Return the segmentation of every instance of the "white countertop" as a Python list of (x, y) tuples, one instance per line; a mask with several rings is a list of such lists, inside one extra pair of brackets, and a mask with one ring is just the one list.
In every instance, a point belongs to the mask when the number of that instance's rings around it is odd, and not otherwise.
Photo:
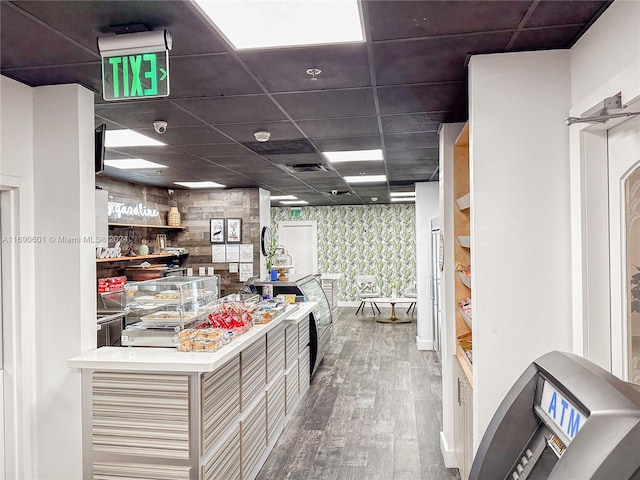
[(72, 368), (99, 370), (124, 371), (202, 372), (212, 372), (248, 346), (281, 323), (297, 323), (303, 320), (315, 306), (317, 302), (305, 302), (289, 306), (284, 313), (269, 323), (252, 326), (250, 330), (215, 352), (181, 352), (176, 348), (134, 347), (103, 347), (72, 358), (67, 361), (67, 367)]

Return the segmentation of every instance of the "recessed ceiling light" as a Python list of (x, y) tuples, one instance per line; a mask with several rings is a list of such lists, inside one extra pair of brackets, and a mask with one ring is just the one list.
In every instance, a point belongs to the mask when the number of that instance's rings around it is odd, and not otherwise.
[(287, 200), (278, 202), (284, 205), (301, 205), (308, 204), (308, 202), (303, 200)]
[(275, 196), (270, 196), (270, 200), (272, 201), (283, 200), (296, 200), (297, 198), (296, 196), (290, 195), (277, 195)]
[(381, 149), (374, 149), (372, 150), (342, 151), (322, 152), (325, 157), (332, 163), (360, 161), (383, 161), (383, 153)]
[(141, 134), (132, 130), (125, 129), (121, 130), (106, 130), (105, 147), (110, 148), (121, 147), (144, 146), (162, 146), (166, 144), (159, 141)]
[(395, 198), (390, 198), (390, 201), (393, 202), (415, 202), (415, 198), (413, 197), (393, 197)]
[(387, 178), (386, 175), (359, 175), (355, 176), (346, 176), (342, 178), (348, 183), (375, 183), (386, 182)]
[(104, 163), (107, 166), (116, 168), (121, 169), (148, 169), (152, 168), (156, 169), (161, 168), (168, 168), (164, 165), (138, 158), (128, 158), (126, 159), (117, 159), (105, 160)]
[(363, 24), (357, 0), (326, 1), (271, 1), (239, 0), (228, 1), (212, 0), (194, 0), (204, 15), (209, 18), (236, 49), (260, 48), (339, 43), (364, 41)]
[(202, 181), (200, 182), (174, 182), (175, 184), (183, 186), (190, 188), (222, 188), (226, 186), (224, 185), (210, 181)]
[(414, 192), (391, 192), (390, 195), (390, 197), (415, 197), (416, 193)]

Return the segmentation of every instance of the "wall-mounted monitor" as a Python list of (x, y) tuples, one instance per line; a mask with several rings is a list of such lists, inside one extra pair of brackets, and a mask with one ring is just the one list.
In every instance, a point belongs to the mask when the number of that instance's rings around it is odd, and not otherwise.
[(95, 173), (98, 174), (102, 173), (104, 169), (105, 147), (106, 124), (102, 124), (95, 129)]

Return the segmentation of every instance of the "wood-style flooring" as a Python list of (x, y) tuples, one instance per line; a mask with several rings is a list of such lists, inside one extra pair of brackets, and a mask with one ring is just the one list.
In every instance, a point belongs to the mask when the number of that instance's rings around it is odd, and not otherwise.
[[(439, 445), (439, 433), (441, 429), (441, 376), (440, 363), (436, 353), (416, 350), (416, 331), (415, 314), (412, 323), (391, 325), (376, 322), (370, 309), (356, 316), (356, 308), (340, 308), (334, 326), (332, 342), (321, 365), (312, 380), (311, 387), (258, 475), (257, 480), (293, 479), (298, 480), (415, 480), (419, 479), (438, 480), (459, 479), (457, 470), (444, 467)], [(381, 315), (390, 316), (390, 308), (381, 308)], [(406, 309), (398, 308), (397, 315), (406, 317)]]

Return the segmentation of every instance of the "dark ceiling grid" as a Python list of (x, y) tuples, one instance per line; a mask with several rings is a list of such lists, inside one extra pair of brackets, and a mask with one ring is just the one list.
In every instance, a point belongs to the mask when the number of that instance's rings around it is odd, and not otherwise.
[(380, 143), (380, 147), (383, 153), (383, 159), (384, 174), (386, 179), (385, 183), (387, 194), (390, 190), (390, 178), (388, 166), (385, 153), (386, 151), (382, 125), (381, 114), (378, 95), (377, 84), (377, 80), (375, 66), (375, 59), (373, 49), (371, 26), (369, 14), (369, 4), (363, 2), (362, 9), (364, 33), (366, 42), (372, 93), (378, 129), (378, 135)]
[[(273, 103), (289, 121), (291, 121), (296, 128), (302, 135), (304, 139), (309, 140), (313, 144), (306, 134), (295, 122), (288, 113), (274, 97), (257, 75), (253, 72), (242, 58), (239, 53), (234, 50), (229, 44), (225, 42), (229, 53), (233, 56), (236, 61), (252, 78)], [(202, 21), (209, 29), (214, 31), (218, 35), (223, 38), (225, 37), (220, 33), (215, 25), (207, 18), (202, 15), (199, 17)], [(194, 11), (198, 11), (195, 5), (188, 3), (189, 7)], [(310, 186), (313, 190), (317, 191), (316, 189)]]
[[(435, 180), (438, 175), (438, 128), (441, 122), (464, 121), (467, 115), (466, 61), (472, 54), (571, 47), (612, 1), (608, 0), (404, 1), (362, 0), (367, 43), (236, 51), (189, 2), (141, 0), (63, 1), (1, 1), (1, 73), (32, 86), (79, 82), (95, 92), (96, 124), (105, 123), (111, 128), (130, 128), (169, 144), (164, 152), (146, 148), (110, 150), (107, 158), (126, 158), (140, 152), (169, 164), (162, 176), (151, 170), (111, 172), (116, 178), (168, 187), (179, 177), (217, 178), (230, 187), (257, 186), (276, 192), (295, 194), (313, 204), (369, 203), (369, 197), (377, 196), (386, 203), (390, 189), (407, 189), (412, 182)], [(168, 29), (175, 37), (172, 59), (172, 93), (170, 98), (116, 104), (101, 100), (100, 62), (95, 37), (110, 33), (110, 26), (138, 21), (151, 30)], [(387, 185), (347, 185), (337, 173), (357, 171), (360, 164), (329, 164), (320, 153), (289, 155), (256, 154), (244, 145), (252, 142), (254, 130), (269, 129), (276, 147), (304, 140), (320, 150), (340, 150), (384, 147)], [(303, 174), (282, 171), (283, 164), (318, 163), (328, 165), (330, 172)], [(170, 119), (170, 128), (163, 137), (151, 129), (153, 119)], [(304, 70), (314, 66), (324, 71), (316, 80), (311, 80)], [(210, 112), (224, 104), (226, 110), (217, 116)], [(331, 189), (352, 194), (326, 195)], [(236, 115), (240, 109), (252, 115)], [(383, 166), (373, 162), (372, 170)]]

